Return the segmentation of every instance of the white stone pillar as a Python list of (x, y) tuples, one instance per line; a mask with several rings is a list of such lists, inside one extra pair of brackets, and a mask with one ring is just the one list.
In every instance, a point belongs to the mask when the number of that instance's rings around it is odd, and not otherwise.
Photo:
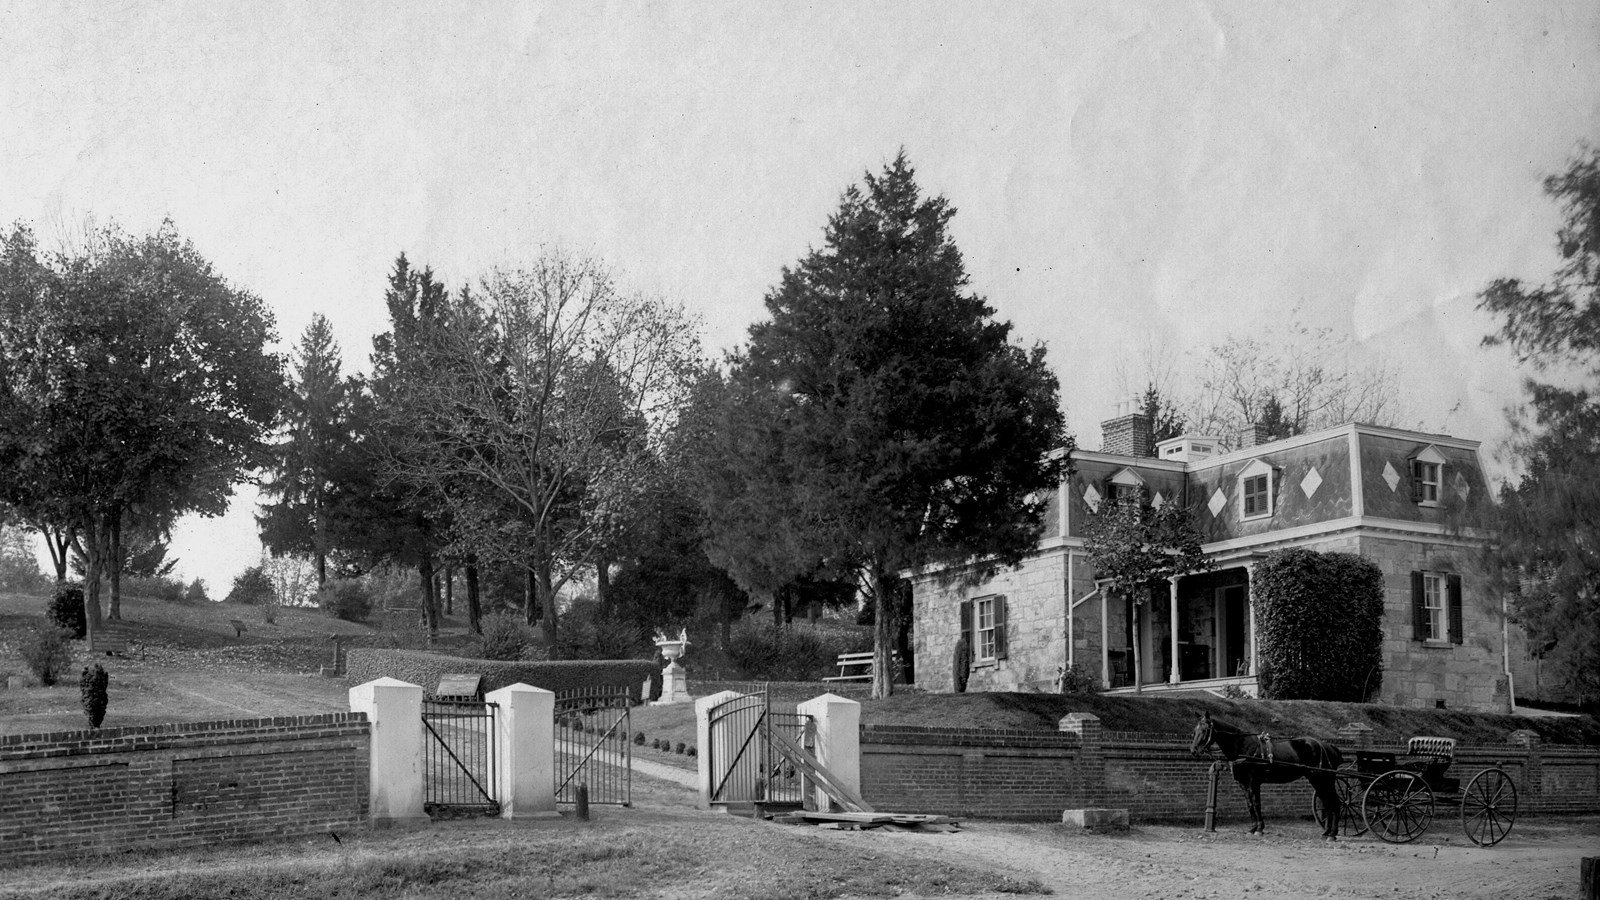
[(369, 794), (368, 799), (369, 816), (374, 825), (418, 823), (429, 821), (424, 808), (423, 757), (422, 687), (386, 677), (349, 688), (350, 712), (366, 714), (370, 729)]
[[(798, 705), (796, 712), (813, 717), (816, 729), (814, 753), (819, 763), (833, 775), (837, 784), (851, 794), (859, 797), (861, 792), (860, 763), (860, 703), (831, 693), (826, 693)], [(815, 792), (816, 810), (829, 812), (833, 807), (826, 792), (818, 788)]]
[(710, 731), (710, 711), (725, 701), (744, 695), (734, 691), (723, 691), (694, 700), (696, 721), (698, 785), (699, 789), (698, 807), (704, 809), (711, 809), (711, 795), (714, 788), (712, 766), (715, 760), (725, 767), (730, 756), (742, 745), (747, 734), (733, 735), (731, 729), (724, 729), (718, 734), (714, 747)]
[(1110, 646), (1109, 641), (1108, 608), (1107, 589), (1103, 586), (1099, 586), (1100, 621), (1101, 639), (1101, 665), (1102, 685), (1108, 689), (1112, 687), (1109, 659)]
[(1168, 578), (1169, 584), (1169, 683), (1176, 685), (1181, 682), (1179, 631), (1178, 623), (1179, 613), (1178, 576)]
[(555, 794), (554, 702), (555, 693), (518, 682), (489, 693), (485, 698), (497, 706), (495, 718), (495, 765), (502, 819), (514, 819), (558, 816)]
[(1248, 674), (1253, 677), (1259, 677), (1257, 660), (1258, 656), (1258, 650), (1256, 624), (1256, 604), (1253, 580), (1254, 563), (1246, 563), (1244, 567), (1246, 574), (1246, 594), (1247, 604), (1249, 652), (1247, 656), (1248, 666)]

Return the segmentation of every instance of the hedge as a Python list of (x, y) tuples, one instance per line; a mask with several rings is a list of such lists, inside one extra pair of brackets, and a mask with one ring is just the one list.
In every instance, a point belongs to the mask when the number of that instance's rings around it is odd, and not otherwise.
[(1294, 549), (1272, 553), (1256, 565), (1250, 580), (1256, 615), (1258, 676), (1262, 696), (1268, 699), (1362, 702), (1377, 693), (1382, 679), (1382, 621), (1384, 605), (1383, 572), (1369, 560), (1352, 554)]
[(428, 695), (432, 694), (444, 674), (482, 674), (482, 690), (487, 692), (518, 683), (522, 683), (556, 692), (570, 689), (604, 685), (626, 687), (633, 702), (641, 702), (644, 682), (653, 677), (660, 678), (659, 665), (651, 660), (500, 661), (455, 657), (421, 651), (390, 649), (351, 648), (346, 655), (346, 675), (353, 684), (361, 684), (382, 677), (389, 677), (421, 686)]

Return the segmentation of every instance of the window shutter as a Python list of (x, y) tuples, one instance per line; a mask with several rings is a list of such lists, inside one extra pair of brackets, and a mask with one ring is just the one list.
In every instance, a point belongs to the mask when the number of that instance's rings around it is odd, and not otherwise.
[(964, 600), (959, 604), (960, 634), (961, 640), (965, 642), (967, 649), (967, 658), (969, 667), (976, 654), (977, 649), (974, 643), (974, 628), (973, 605), (972, 600)]
[(1447, 576), (1449, 640), (1455, 644), (1462, 644), (1464, 639), (1463, 628), (1462, 591), (1461, 578), (1459, 574), (1451, 574)]
[(1409, 485), (1411, 502), (1420, 503), (1423, 499), (1423, 487), (1420, 469), (1420, 464), (1418, 460), (1413, 459), (1409, 461), (1410, 480)]
[(995, 630), (995, 656), (997, 660), (1007, 658), (1007, 609), (1006, 598), (1002, 595), (994, 598)]
[(1429, 626), (1428, 615), (1425, 604), (1424, 574), (1420, 571), (1411, 571), (1411, 583), (1413, 618), (1413, 641), (1423, 641), (1429, 637)]

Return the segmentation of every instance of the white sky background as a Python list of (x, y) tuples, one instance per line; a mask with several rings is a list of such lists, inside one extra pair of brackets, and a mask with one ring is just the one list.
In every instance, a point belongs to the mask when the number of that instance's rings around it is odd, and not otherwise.
[[(433, 267), (451, 287), (555, 243), (607, 259), (629, 287), (680, 299), (704, 318), (706, 347), (716, 352), (741, 341), (781, 270), (817, 243), (843, 189), (905, 147), (926, 192), (944, 194), (959, 210), (952, 226), (975, 287), (1026, 340), (1047, 343), (1072, 429), (1088, 448), (1150, 349), (1179, 357), (1302, 311), (1307, 323), (1332, 327), (1401, 367), (1405, 423), (1482, 440), (1491, 466), (1519, 383), (1506, 355), (1477, 347), (1494, 323), (1474, 311), (1476, 291), (1500, 274), (1542, 280), (1552, 271), (1558, 214), (1538, 187), (1585, 139), (1600, 140), (1600, 3), (1405, 3), (925, 4), (576, 3), (438, 4), (0, 3), (0, 222), (32, 222), (44, 243), (86, 216), (147, 232), (167, 216), (232, 282), (260, 294), (276, 311), (285, 349), (319, 310), (333, 321), (349, 369), (365, 367), (371, 336), (387, 329), (383, 282), (397, 252)], [(184, 522), (173, 550), (186, 577), (205, 577), (215, 596), (257, 555), (252, 496), (241, 493), (227, 518)]]

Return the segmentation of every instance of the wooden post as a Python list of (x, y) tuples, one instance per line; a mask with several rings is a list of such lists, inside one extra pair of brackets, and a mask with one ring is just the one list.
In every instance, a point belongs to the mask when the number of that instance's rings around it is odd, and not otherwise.
[(1209, 768), (1208, 788), (1204, 827), (1205, 832), (1216, 832), (1216, 812), (1217, 790), (1221, 761), (1214, 761)]
[(1580, 897), (1584, 900), (1600, 900), (1600, 857), (1586, 857), (1581, 860), (1581, 886)]

